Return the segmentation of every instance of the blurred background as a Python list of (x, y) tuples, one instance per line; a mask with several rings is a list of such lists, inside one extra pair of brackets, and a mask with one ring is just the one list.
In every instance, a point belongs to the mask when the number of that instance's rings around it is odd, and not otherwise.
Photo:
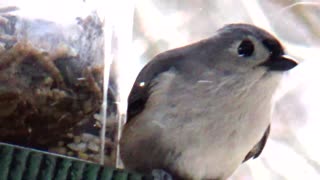
[(320, 143), (318, 139), (320, 135), (320, 114), (318, 101), (320, 100), (320, 72), (317, 68), (320, 64), (320, 1), (314, 0), (305, 1), (293, 0), (228, 0), (224, 1), (206, 0), (131, 0), (108, 1), (88, 0), (84, 2), (80, 0), (64, 1), (44, 1), (30, 0), (26, 1), (12, 0), (1, 0), (0, 6), (11, 5), (20, 5), (22, 10), (26, 10), (23, 16), (41, 17), (62, 23), (68, 23), (68, 18), (73, 18), (82, 15), (87, 9), (96, 10), (105, 18), (105, 46), (106, 64), (111, 64), (112, 76), (117, 78), (119, 108), (121, 113), (125, 112), (126, 106), (125, 102), (131, 86), (139, 70), (155, 55), (166, 50), (189, 44), (214, 35), (216, 30), (229, 23), (248, 23), (256, 25), (265, 29), (277, 36), (286, 48), (287, 53), (294, 57), (300, 62), (299, 66), (291, 71), (285, 76), (277, 94), (277, 102), (274, 113), (271, 134), (264, 151), (259, 158), (242, 165), (229, 180), (299, 180), (303, 179), (312, 180), (320, 179)]

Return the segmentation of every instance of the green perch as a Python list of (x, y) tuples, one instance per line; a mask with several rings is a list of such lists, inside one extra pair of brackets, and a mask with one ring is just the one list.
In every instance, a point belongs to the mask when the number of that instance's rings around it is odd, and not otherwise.
[(0, 180), (31, 180), (35, 179), (40, 180), (149, 180), (153, 179), (152, 177), (136, 173), (109, 167), (105, 167), (92, 163), (69, 157), (49, 153), (36, 150), (8, 144), (0, 142)]

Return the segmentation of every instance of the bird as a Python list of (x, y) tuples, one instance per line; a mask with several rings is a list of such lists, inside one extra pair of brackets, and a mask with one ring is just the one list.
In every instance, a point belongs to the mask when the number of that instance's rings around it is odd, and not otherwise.
[(231, 176), (236, 169), (243, 163), (252, 158), (257, 158), (261, 153), (267, 141), (270, 130), (271, 118), (274, 103), (273, 98), (283, 74), (296, 66), (298, 62), (286, 54), (283, 47), (276, 37), (265, 30), (254, 25), (239, 23), (226, 25), (217, 31), (213, 36), (195, 43), (161, 53), (156, 56), (142, 68), (135, 81), (128, 98), (127, 122), (124, 126), (120, 142), (120, 156), (126, 168), (144, 173), (159, 169), (170, 174), (173, 179), (201, 179), (224, 180)]

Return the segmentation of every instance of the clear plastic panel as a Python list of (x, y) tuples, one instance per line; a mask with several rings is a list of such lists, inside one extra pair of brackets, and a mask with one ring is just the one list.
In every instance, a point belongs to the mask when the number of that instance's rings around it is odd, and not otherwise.
[[(111, 41), (106, 32), (111, 32), (112, 26), (108, 23), (104, 23), (105, 15), (99, 12), (98, 6), (80, 1), (38, 1), (10, 1), (0, 4), (0, 99), (0, 132), (0, 141), (6, 142), (76, 157), (82, 159), (111, 165), (115, 163), (115, 137), (116, 129), (112, 126), (106, 128), (107, 106), (110, 119), (117, 117), (116, 96), (116, 86), (113, 80), (109, 86), (109, 72), (111, 61), (111, 51), (105, 48), (111, 49)], [(102, 129), (106, 129), (103, 133), (106, 137), (100, 135)]]

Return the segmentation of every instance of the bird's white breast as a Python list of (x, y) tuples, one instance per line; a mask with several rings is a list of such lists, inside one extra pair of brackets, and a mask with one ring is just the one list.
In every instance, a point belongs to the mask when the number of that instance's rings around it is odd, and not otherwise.
[[(226, 178), (239, 166), (253, 146), (261, 139), (269, 123), (271, 110), (271, 102), (272, 92), (268, 92), (262, 87), (256, 85), (255, 79), (242, 82), (243, 78), (236, 79), (230, 77), (226, 77), (222, 79), (213, 78), (216, 74), (215, 73), (204, 75), (201, 80), (193, 81), (184, 79), (172, 71), (161, 74), (146, 104), (146, 108), (142, 113), (135, 117), (136, 121), (135, 126), (140, 129), (142, 127), (147, 128), (149, 132), (157, 132), (159, 135), (157, 140), (164, 150), (169, 150), (177, 154), (175, 159), (169, 157), (162, 157), (165, 161), (173, 170), (186, 175), (191, 174), (193, 175), (192, 179), (197, 179), (209, 177)], [(266, 84), (261, 86), (269, 86)]]

